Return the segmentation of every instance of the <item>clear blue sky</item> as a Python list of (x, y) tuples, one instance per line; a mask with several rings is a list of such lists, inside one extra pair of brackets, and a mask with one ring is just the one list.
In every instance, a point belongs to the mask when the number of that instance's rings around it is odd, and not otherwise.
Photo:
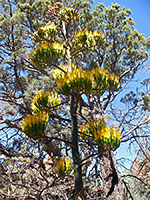
[(150, 36), (150, 0), (94, 0), (94, 5), (95, 5), (100, 2), (101, 3), (102, 3), (106, 6), (112, 5), (110, 4), (113, 3), (117, 3), (122, 6), (121, 7), (125, 6), (127, 8), (125, 9), (130, 9), (132, 11), (132, 15), (131, 16), (135, 22), (135, 26), (139, 33), (144, 33), (145, 37), (146, 38)]

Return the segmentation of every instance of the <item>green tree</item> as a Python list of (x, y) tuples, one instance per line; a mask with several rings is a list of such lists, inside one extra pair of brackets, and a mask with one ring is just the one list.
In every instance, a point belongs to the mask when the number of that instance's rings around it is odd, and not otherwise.
[[(104, 188), (104, 192), (103, 196), (109, 195), (113, 190), (119, 188), (116, 186), (117, 180), (114, 158), (110, 150), (102, 154), (104, 149), (99, 148), (97, 142), (100, 144), (99, 136), (93, 135), (95, 125), (100, 122), (96, 120), (93, 127), (89, 126), (90, 132), (87, 131), (86, 123), (92, 124), (91, 118), (101, 120), (103, 117), (107, 121), (111, 112), (112, 118), (108, 121), (117, 122), (116, 127), (120, 127), (122, 132), (122, 141), (132, 140), (133, 135), (138, 129), (147, 131), (141, 127), (148, 123), (149, 119), (146, 110), (137, 124), (134, 117), (130, 117), (141, 104), (143, 101), (137, 98), (137, 103), (128, 99), (128, 110), (121, 115), (118, 113), (123, 110), (114, 108), (115, 99), (132, 79), (140, 66), (144, 63), (148, 56), (143, 35), (138, 33), (134, 27), (134, 23), (130, 16), (130, 11), (120, 7), (118, 4), (110, 6), (107, 8), (102, 4), (98, 4), (91, 13), (89, 1), (71, 1), (69, 6), (67, 0), (63, 2), (63, 10), (58, 7), (62, 4), (57, 4), (53, 7), (55, 2), (29, 1), (14, 1), (14, 4), (7, 1), (0, 4), (4, 6), (1, 23), (1, 39), (2, 43), (1, 47), (2, 57), (1, 98), (4, 107), (1, 114), (1, 119), (3, 135), (9, 135), (10, 140), (17, 133), (17, 140), (14, 139), (12, 149), (8, 146), (4, 147), (4, 140), (1, 144), (1, 152), (6, 156), (11, 158), (2, 162), (2, 168), (4, 172), (3, 179), (7, 184), (6, 174), (10, 173), (9, 180), (13, 186), (17, 181), (23, 181), (19, 188), (24, 188), (24, 195), (28, 195), (33, 198), (43, 198), (44, 192), (49, 187), (56, 185), (56, 180), (61, 184), (62, 178), (57, 176), (56, 169), (53, 178), (50, 182), (45, 175), (40, 180), (40, 175), (36, 165), (42, 170), (41, 166), (44, 150), (53, 158), (52, 167), (55, 163), (62, 173), (66, 174), (69, 168), (62, 167), (66, 164), (65, 158), (61, 159), (62, 155), (66, 156), (70, 156), (70, 148), (72, 148), (74, 165), (77, 166), (76, 174), (78, 178), (76, 184), (76, 194), (82, 189), (82, 178), (84, 179), (85, 189), (87, 184), (89, 195), (95, 191), (91, 190), (88, 181), (94, 187), (96, 183), (100, 184), (98, 180), (100, 178), (99, 173), (99, 164), (100, 162), (103, 184), (107, 183)], [(31, 109), (32, 98), (38, 90), (53, 92), (37, 96), (33, 100), (36, 107), (32, 106), (34, 110), (36, 119), (40, 119), (37, 124), (33, 119), (32, 124), (40, 126), (34, 127), (32, 131), (24, 130), (29, 137), (35, 140), (29, 139), (20, 132), (20, 123), (21, 119), (29, 115), (28, 120), (32, 121)], [(25, 169), (30, 169), (26, 175), (31, 180), (36, 180), (37, 188), (28, 183), (24, 176), (21, 180), (13, 179), (14, 173), (13, 168), (17, 169), (16, 164), (18, 167), (25, 166)], [(28, 56), (30, 50), (34, 48), (34, 45), (30, 39), (34, 31), (38, 31), (33, 35), (36, 42), (46, 41), (54, 44), (51, 46), (38, 45), (32, 57), (33, 64)], [(109, 73), (114, 73), (116, 78), (119, 77), (120, 88), (115, 92), (116, 87), (112, 86), (114, 80), (109, 79)], [(59, 77), (54, 68), (62, 68), (62, 64), (68, 62), (70, 77), (64, 65), (62, 74), (61, 72)], [(100, 81), (103, 76), (102, 86), (97, 83), (95, 91), (91, 85), (93, 77)], [(85, 123), (85, 127), (81, 127), (80, 132), (77, 133), (77, 115), (80, 122)], [(59, 90), (63, 95), (60, 96), (62, 107), (59, 101), (51, 101), (50, 99), (58, 99), (58, 95), (54, 94)], [(39, 111), (45, 111), (48, 112), (49, 121), (47, 126), (47, 115), (44, 113), (38, 117)], [(115, 190), (109, 198), (115, 199), (119, 199)], [(72, 7), (79, 11), (80, 15), (79, 17), (75, 11), (64, 8)], [(82, 89), (78, 95), (76, 86), (77, 82)], [(80, 155), (83, 159), (79, 159), (79, 152), (78, 148), (73, 148), (73, 144), (80, 147)], [(33, 159), (27, 161), (22, 159), (21, 155)], [(44, 25), (50, 21), (56, 24), (57, 28), (50, 24)], [(41, 184), (45, 185), (44, 181), (48, 184), (41, 190), (39, 189)], [(51, 193), (55, 199), (59, 197), (58, 193)], [(76, 81), (76, 75), (81, 74), (80, 81)], [(95, 193), (95, 199), (100, 198), (101, 194)], [(45, 131), (43, 136), (41, 131), (36, 134), (42, 127)], [(92, 161), (96, 162), (93, 168), (89, 166)], [(67, 189), (65, 178), (63, 178), (63, 185)], [(67, 101), (71, 103), (71, 109), (66, 105)], [(72, 130), (72, 142), (71, 139), (71, 123), (74, 128)], [(98, 34), (102, 32), (103, 42)], [(108, 146), (111, 150), (110, 144), (105, 137)], [(53, 78), (53, 74), (56, 74), (57, 80)], [(102, 71), (96, 71), (97, 68), (102, 68)], [(106, 77), (110, 80), (109, 83), (105, 81)], [(45, 102), (43, 109), (43, 102), (48, 101), (48, 106)], [(142, 121), (147, 114), (147, 120)], [(77, 135), (79, 133), (80, 137), (78, 142)], [(25, 189), (26, 188), (31, 188), (30, 192)], [(13, 187), (10, 192), (16, 191)], [(108, 126), (106, 126), (104, 131), (108, 130)], [(80, 93), (85, 93), (87, 97), (84, 96)], [(56, 158), (61, 161), (56, 163)], [(71, 63), (74, 64), (71, 71)], [(70, 118), (67, 112), (71, 112)], [(34, 175), (30, 177), (31, 171)], [(108, 70), (104, 77), (105, 70)], [(94, 35), (94, 30), (98, 31)], [(75, 71), (75, 66), (79, 67)], [(81, 175), (81, 165), (83, 172)], [(21, 172), (24, 168), (19, 168)], [(87, 170), (91, 171), (87, 175)], [(97, 77), (98, 72), (101, 76)], [(27, 165), (30, 161), (31, 166)], [(66, 79), (71, 82), (65, 82)], [(44, 34), (49, 30), (48, 34)], [(71, 95), (71, 99), (67, 97)], [(11, 157), (15, 157), (14, 161)], [(43, 27), (36, 30), (43, 25)], [(87, 30), (83, 32), (80, 30)], [(38, 103), (35, 102), (39, 99)]]

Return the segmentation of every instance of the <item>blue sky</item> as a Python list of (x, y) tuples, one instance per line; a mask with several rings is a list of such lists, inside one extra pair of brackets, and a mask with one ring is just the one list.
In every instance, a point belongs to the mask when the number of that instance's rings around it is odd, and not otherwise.
[[(96, 3), (102, 3), (107, 7), (113, 3), (117, 3), (122, 6), (121, 7), (125, 6), (126, 9), (130, 9), (132, 12), (131, 16), (133, 19), (135, 23), (135, 27), (138, 31), (139, 33), (143, 33), (145, 37), (146, 38), (150, 36), (150, 0), (94, 0), (94, 6), (98, 4)], [(132, 155), (130, 151), (128, 151), (128, 146), (127, 144), (123, 144), (117, 151), (116, 158), (118, 159), (122, 157), (126, 157), (128, 159), (134, 160), (136, 154), (133, 152), (132, 151)], [(141, 81), (145, 78), (150, 78), (150, 59), (146, 62), (146, 66), (145, 70), (140, 70), (137, 74), (135, 78), (136, 79), (135, 81), (137, 85), (137, 82), (139, 87)], [(127, 90), (129, 89), (131, 92), (132, 88), (134, 91), (136, 87), (132, 85), (134, 83), (132, 82), (131, 86), (129, 86)], [(129, 169), (130, 168), (132, 163), (130, 162), (126, 162), (125, 166)]]

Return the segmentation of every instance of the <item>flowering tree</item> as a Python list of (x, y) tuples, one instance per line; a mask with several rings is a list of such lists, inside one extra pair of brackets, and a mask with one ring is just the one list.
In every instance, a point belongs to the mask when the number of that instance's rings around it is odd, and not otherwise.
[[(85, 95), (89, 95), (99, 97), (106, 91), (113, 91), (119, 89), (119, 78), (112, 73), (109, 73), (105, 70), (98, 67), (90, 71), (83, 70), (78, 64), (78, 66), (74, 65), (72, 60), (81, 53), (86, 51), (92, 53), (98, 50), (103, 43), (103, 37), (101, 32), (84, 30), (77, 30), (70, 36), (68, 36), (68, 30), (73, 23), (78, 23), (79, 19), (79, 14), (75, 9), (71, 8), (61, 9), (61, 4), (57, 2), (51, 10), (62, 23), (62, 30), (53, 23), (51, 22), (41, 27), (34, 33), (33, 38), (38, 44), (32, 52), (31, 55), (31, 59), (36, 68), (40, 70), (46, 70), (48, 71), (53, 69), (54, 78), (56, 82), (59, 94), (46, 91), (38, 92), (34, 98), (31, 106), (33, 113), (24, 118), (21, 126), (23, 131), (31, 138), (40, 140), (45, 137), (50, 136), (47, 130), (48, 122), (52, 112), (59, 108), (60, 112), (59, 115), (61, 115), (61, 109), (60, 107), (62, 103), (67, 105), (69, 100), (70, 107), (71, 129), (71, 142), (66, 138), (65, 144), (70, 142), (71, 146), (75, 178), (75, 186), (76, 196), (80, 196), (84, 199), (82, 192), (83, 192), (82, 167), (83, 163), (79, 152), (79, 136), (80, 134), (80, 139), (85, 145), (90, 140), (95, 146), (99, 147), (99, 154), (101, 154), (105, 151), (115, 150), (120, 145), (120, 136), (121, 132), (116, 130), (116, 128), (107, 126), (102, 116), (98, 118), (90, 113), (90, 108), (89, 111), (88, 116), (83, 116), (81, 110), (80, 113), (78, 107), (81, 107), (81, 100), (84, 101)], [(61, 158), (56, 164), (59, 173), (61, 174), (65, 171), (64, 164)], [(62, 38), (62, 43), (57, 42), (57, 35)], [(68, 97), (68, 101), (64, 102), (63, 97), (64, 95)], [(80, 125), (84, 120), (85, 124)], [(85, 155), (83, 157), (85, 162), (86, 160)], [(80, 126), (80, 131), (78, 131), (78, 126)]]
[[(92, 191), (95, 199), (106, 196), (114, 200), (121, 197), (122, 187), (116, 191), (121, 181), (112, 151), (117, 149), (120, 144), (120, 134), (124, 142), (134, 138), (138, 141), (137, 131), (139, 126), (142, 135), (147, 129), (141, 127), (149, 122), (149, 118), (144, 118), (148, 114), (142, 113), (140, 122), (136, 123), (135, 111), (141, 107), (142, 100), (135, 101), (134, 95), (129, 98), (124, 97), (121, 101), (129, 104), (126, 112), (120, 108), (114, 107), (113, 103), (115, 99), (132, 79), (140, 65), (144, 63), (148, 56), (143, 35), (138, 33), (134, 27), (134, 23), (130, 15), (131, 11), (121, 7), (117, 4), (107, 8), (102, 4), (98, 4), (91, 14), (87, 0), (80, 5), (77, 1), (71, 1), (72, 8), (67, 8), (67, 2), (54, 4), (49, 1), (39, 3), (39, 1), (19, 1), (14, 10), (9, 0), (9, 7), (4, 5), (6, 13), (10, 12), (10, 18), (5, 19), (5, 12), (3, 16), (1, 41), (3, 41), (1, 48), (2, 55), (1, 60), (2, 64), (1, 91), (1, 101), (8, 102), (1, 113), (2, 132), (14, 139), (17, 134), (17, 139), (13, 141), (13, 148), (1, 144), (0, 151), (8, 158), (1, 163), (2, 179), (6, 186), (0, 194), (9, 199), (13, 192), (17, 194), (13, 198), (20, 198), (17, 192), (18, 188), (25, 198), (42, 199), (44, 195), (48, 198), (56, 199), (60, 197), (73, 199), (74, 186), (77, 199), (84, 199), (88, 192)], [(43, 151), (50, 155), (43, 159)], [(144, 105), (148, 104), (145, 94)], [(16, 28), (19, 22), (21, 24), (20, 29)], [(103, 185), (99, 180), (102, 175)], [(28, 50), (32, 51), (28, 58)], [(75, 184), (71, 183), (75, 177)], [(10, 181), (11, 187), (7, 185)], [(31, 36), (33, 41), (29, 41)]]

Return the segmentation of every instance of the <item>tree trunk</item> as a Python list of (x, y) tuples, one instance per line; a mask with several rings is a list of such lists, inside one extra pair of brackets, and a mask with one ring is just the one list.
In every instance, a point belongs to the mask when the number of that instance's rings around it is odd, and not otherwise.
[(107, 197), (112, 200), (125, 200), (125, 188), (121, 178), (121, 174), (119, 172), (116, 165), (116, 161), (115, 156), (110, 152), (108, 151), (104, 153), (100, 156), (100, 158), (101, 174), (104, 185), (104, 192)]
[(73, 94), (71, 97), (71, 114), (72, 130), (72, 154), (74, 166), (75, 182), (75, 189), (76, 197), (80, 196), (80, 198), (81, 200), (85, 200), (84, 194), (83, 191), (83, 187), (82, 172), (81, 161), (78, 146), (78, 135), (77, 118), (75, 109), (76, 107), (75, 102), (75, 98)]

